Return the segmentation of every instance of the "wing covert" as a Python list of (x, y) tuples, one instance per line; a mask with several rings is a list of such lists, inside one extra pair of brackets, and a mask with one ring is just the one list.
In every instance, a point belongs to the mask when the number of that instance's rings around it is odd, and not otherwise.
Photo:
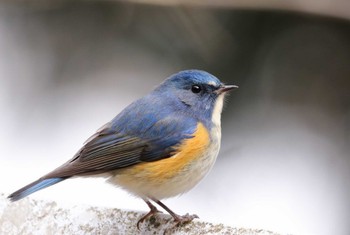
[(88, 141), (72, 159), (44, 177), (67, 177), (77, 175), (87, 175), (101, 173), (126, 167), (142, 162), (149, 162), (167, 158), (175, 154), (175, 147), (180, 144), (186, 139), (191, 138), (195, 130), (196, 124), (194, 120), (187, 118), (188, 119), (177, 118), (166, 117), (150, 125), (142, 134), (129, 132), (130, 133), (119, 132), (113, 128), (111, 124), (106, 125), (94, 135), (90, 137)]

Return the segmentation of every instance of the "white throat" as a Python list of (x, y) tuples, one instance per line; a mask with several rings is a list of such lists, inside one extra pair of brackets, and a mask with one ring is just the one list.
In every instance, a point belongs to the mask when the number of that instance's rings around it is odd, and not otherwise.
[(221, 126), (221, 114), (223, 106), (224, 98), (224, 94), (220, 94), (217, 98), (215, 104), (212, 115), (212, 120), (213, 124), (219, 127)]

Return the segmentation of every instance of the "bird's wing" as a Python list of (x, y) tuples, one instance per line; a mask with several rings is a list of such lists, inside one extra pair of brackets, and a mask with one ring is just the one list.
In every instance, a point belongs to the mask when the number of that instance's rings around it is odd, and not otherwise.
[(196, 129), (196, 121), (190, 118), (168, 117), (154, 123), (147, 128), (142, 134), (126, 133), (115, 131), (110, 123), (105, 126), (88, 140), (87, 142), (72, 159), (60, 167), (43, 177), (45, 178), (62, 177), (70, 177), (76, 175), (88, 175), (100, 173), (122, 168), (142, 162), (149, 162), (170, 157), (177, 152), (175, 147), (179, 145), (186, 139), (191, 138)]

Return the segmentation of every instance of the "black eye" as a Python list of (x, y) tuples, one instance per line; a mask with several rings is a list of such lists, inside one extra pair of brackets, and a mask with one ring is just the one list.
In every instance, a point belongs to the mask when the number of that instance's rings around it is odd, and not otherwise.
[(197, 93), (201, 92), (202, 88), (198, 85), (192, 85), (191, 90), (193, 93)]

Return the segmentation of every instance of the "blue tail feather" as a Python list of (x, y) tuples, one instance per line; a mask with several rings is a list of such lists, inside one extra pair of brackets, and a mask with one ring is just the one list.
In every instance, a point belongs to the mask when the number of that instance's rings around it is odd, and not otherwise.
[(51, 178), (47, 179), (40, 179), (22, 188), (8, 196), (8, 198), (12, 201), (16, 201), (21, 199), (37, 191), (53, 185), (66, 179), (68, 178)]

